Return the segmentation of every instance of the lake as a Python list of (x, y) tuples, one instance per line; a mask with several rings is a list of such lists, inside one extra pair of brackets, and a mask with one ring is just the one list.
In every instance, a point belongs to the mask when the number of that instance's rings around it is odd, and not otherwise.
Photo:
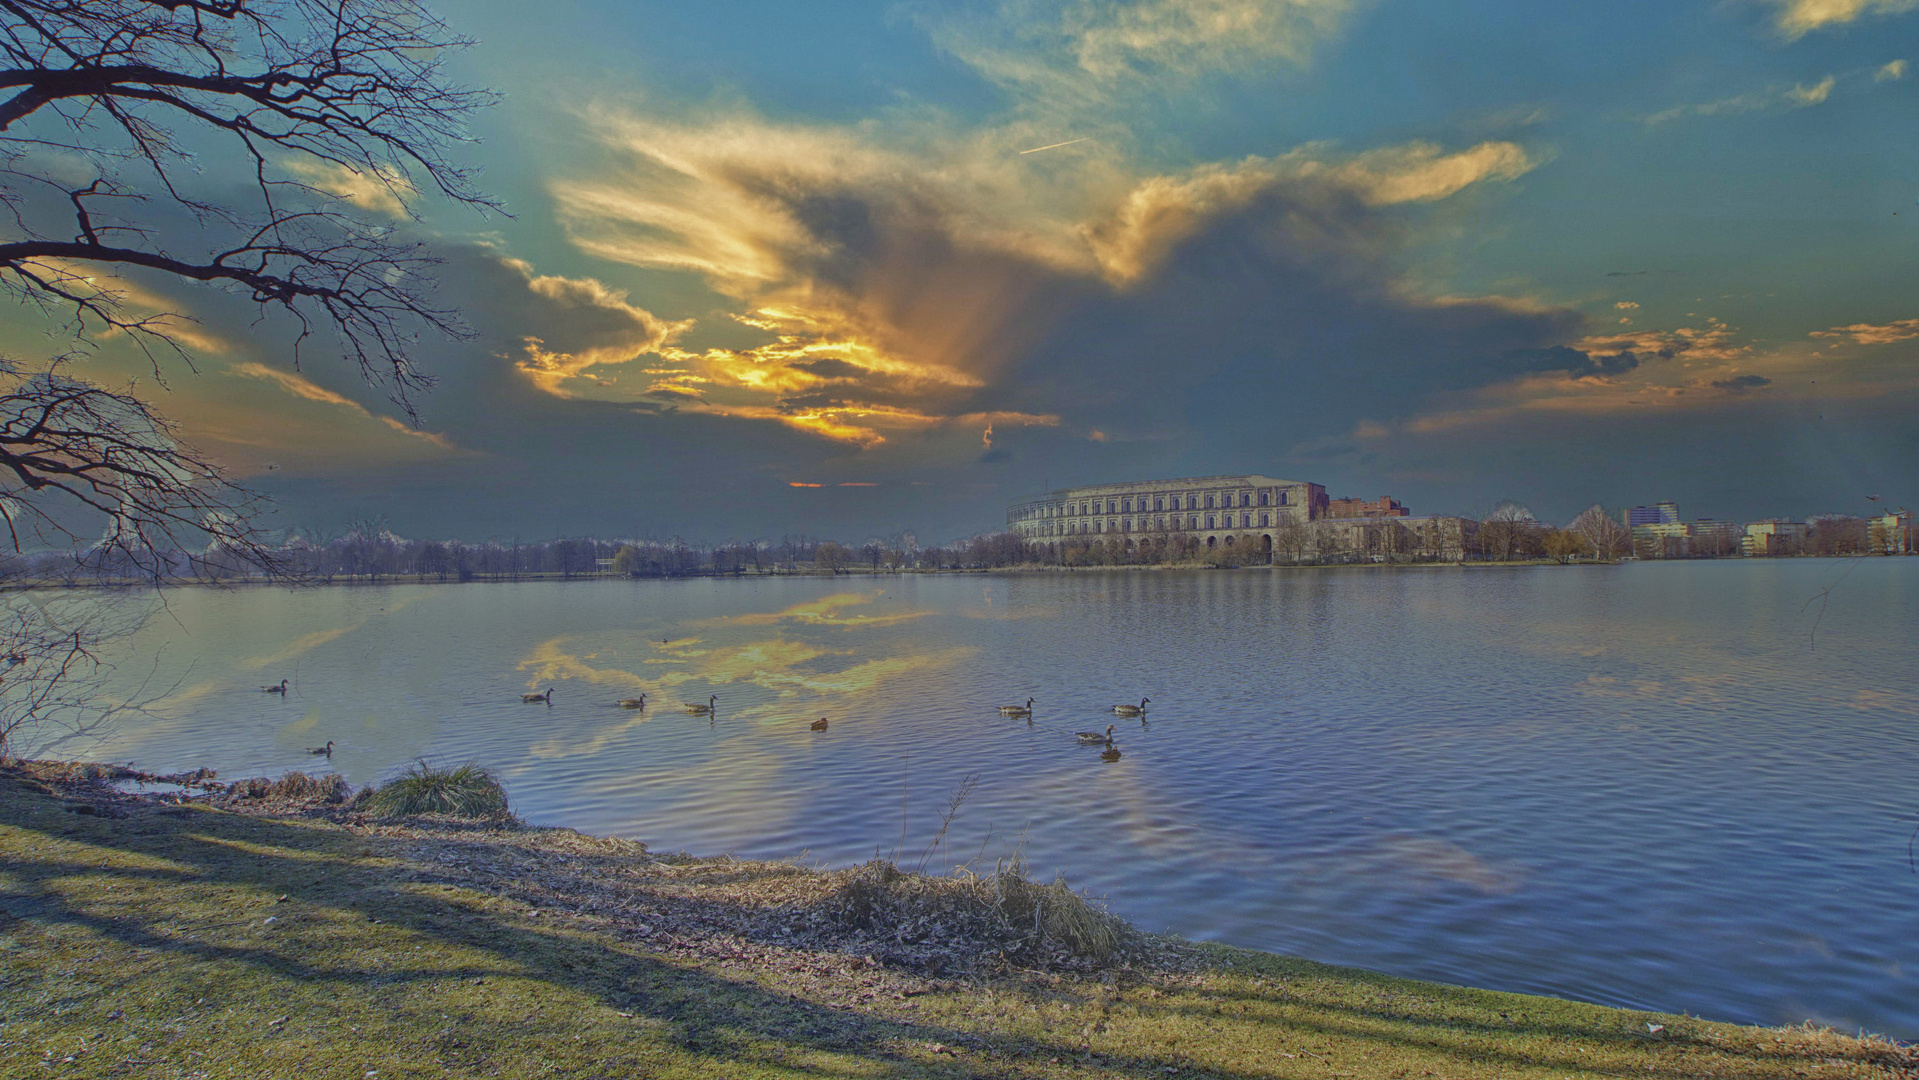
[[(84, 755), (158, 771), (212, 766), (226, 779), (324, 766), (302, 748), (334, 740), (331, 768), (372, 783), (418, 756), (495, 768), (526, 819), (639, 839), (654, 847), (844, 864), (895, 853), (909, 867), (987, 866), (1018, 850), (1036, 876), (1064, 875), (1143, 927), (1427, 979), (1767, 1024), (1805, 1020), (1919, 1038), (1919, 882), (1907, 862), (1919, 799), (1919, 701), (1913, 674), (1919, 559), (1694, 562), (1588, 567), (1259, 570), (446, 585), (179, 591), (128, 647), (123, 677), (168, 689), (153, 718), (129, 725)], [(1116, 724), (1117, 761), (1072, 734)], [(969, 775), (978, 782), (932, 850), (951, 796)], [(1109, 709), (1150, 695), (1145, 722)], [(1036, 698), (1030, 723), (995, 708)], [(711, 720), (683, 709), (718, 695)], [(519, 700), (552, 686), (551, 706)], [(646, 692), (643, 713), (615, 704)], [(285, 699), (257, 689), (287, 678)]]

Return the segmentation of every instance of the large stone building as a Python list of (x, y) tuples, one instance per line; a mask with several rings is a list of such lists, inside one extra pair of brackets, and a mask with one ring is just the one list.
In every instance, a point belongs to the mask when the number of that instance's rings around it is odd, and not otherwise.
[(1008, 530), (1031, 542), (1052, 544), (1075, 539), (1122, 537), (1130, 543), (1144, 534), (1193, 537), (1205, 549), (1233, 543), (1241, 536), (1252, 537), (1266, 553), (1272, 550), (1273, 530), (1288, 524), (1304, 525), (1323, 515), (1328, 499), (1322, 485), (1250, 474), (1118, 483), (1061, 489), (1011, 506), (1006, 517)]
[(1330, 517), (1326, 491), (1321, 485), (1251, 474), (1119, 483), (1062, 489), (1012, 505), (1007, 514), (1007, 530), (1057, 555), (1075, 547), (1117, 544), (1123, 552), (1139, 551), (1145, 558), (1164, 557), (1183, 546), (1189, 551), (1208, 552), (1247, 544), (1238, 550), (1254, 560), (1296, 563), (1457, 560), (1471, 555), (1479, 523), (1449, 516), (1411, 517), (1392, 499), (1366, 505), (1377, 515)]

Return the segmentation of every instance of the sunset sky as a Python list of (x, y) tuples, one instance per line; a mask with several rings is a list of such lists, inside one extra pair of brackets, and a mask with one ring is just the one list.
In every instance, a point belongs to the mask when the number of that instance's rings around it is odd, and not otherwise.
[[(421, 426), (324, 353), (291, 368), (285, 328), (232, 297), (156, 280), (151, 304), (194, 313), (197, 374), (170, 366), (164, 392), (121, 342), (103, 341), (92, 374), (142, 380), (191, 440), (279, 499), (279, 525), (326, 527), (381, 514), (407, 536), (681, 535), (696, 541), (806, 533), (854, 541), (911, 530), (930, 542), (996, 528), (1013, 498), (1068, 484), (1241, 471), (1323, 483), (1335, 497), (1394, 495), (1418, 512), (1477, 512), (1510, 497), (1557, 521), (1586, 507), (1677, 499), (1685, 517), (1801, 516), (1919, 502), (1919, 69), (1919, 0), (1668, 0), (1590, 4), (1304, 0), (703, 3), (439, 1), (437, 11), (479, 43), (458, 61), (462, 79), (503, 92), (465, 151), (511, 218), (429, 203), (418, 228), (444, 256), (440, 302), (463, 309), (476, 340), (424, 342), (418, 356), (440, 385), (419, 401)], [(321, 177), (377, 214), (396, 210), (345, 176)]]

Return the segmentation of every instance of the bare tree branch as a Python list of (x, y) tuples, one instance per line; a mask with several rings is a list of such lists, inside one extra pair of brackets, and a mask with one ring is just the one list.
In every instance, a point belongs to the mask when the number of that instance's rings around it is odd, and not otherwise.
[[(113, 290), (81, 286), (80, 279), (135, 268), (241, 291), (257, 304), (289, 313), (299, 328), (294, 364), (315, 327), (332, 324), (346, 358), (413, 416), (412, 394), (431, 385), (408, 356), (418, 330), (463, 336), (457, 315), (431, 305), (423, 289), (436, 259), (321, 180), (329, 171), (380, 193), (379, 203), (414, 217), (418, 192), (427, 189), (485, 211), (498, 205), (475, 188), (473, 171), (450, 160), (448, 149), (467, 140), (465, 120), (495, 95), (455, 85), (444, 70), (449, 56), (470, 43), (413, 0), (0, 0), (0, 197), (15, 228), (0, 232), (0, 285), (24, 300), (70, 309), (79, 323), (164, 339), (164, 327), (122, 315)], [(198, 174), (209, 134), (213, 151), (246, 163), (251, 197), (231, 205)], [(149, 188), (200, 225), (197, 250), (172, 250), (162, 243)]]

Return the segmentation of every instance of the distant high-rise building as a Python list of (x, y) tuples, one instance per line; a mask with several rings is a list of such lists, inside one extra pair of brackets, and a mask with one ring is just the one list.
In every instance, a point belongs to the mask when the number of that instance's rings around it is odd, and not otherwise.
[(1751, 522), (1746, 525), (1746, 534), (1742, 541), (1743, 554), (1756, 557), (1800, 554), (1803, 550), (1809, 530), (1805, 523), (1783, 519), (1768, 519), (1761, 521)]
[(1625, 512), (1625, 524), (1630, 528), (1649, 525), (1670, 525), (1679, 523), (1679, 515), (1676, 502), (1662, 501), (1649, 507), (1643, 506), (1629, 508)]
[(1911, 554), (1919, 550), (1919, 533), (1915, 532), (1913, 512), (1899, 509), (1869, 520), (1869, 551), (1885, 554)]

